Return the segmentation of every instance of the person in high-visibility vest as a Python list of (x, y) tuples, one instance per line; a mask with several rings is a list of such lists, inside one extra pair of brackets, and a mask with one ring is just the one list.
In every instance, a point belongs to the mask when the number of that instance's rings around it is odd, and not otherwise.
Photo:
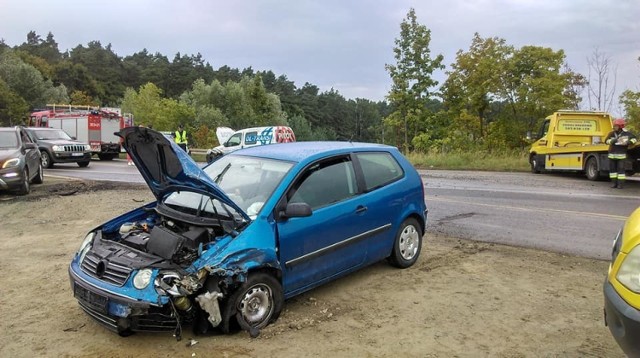
[(178, 124), (178, 130), (175, 132), (174, 137), (176, 144), (186, 152), (187, 150), (187, 133), (182, 124)]
[(605, 139), (605, 143), (609, 144), (608, 157), (610, 164), (610, 168), (609, 172), (612, 183), (611, 187), (614, 188), (622, 189), (626, 180), (625, 163), (628, 146), (637, 142), (637, 138), (630, 132), (624, 129), (625, 123), (624, 119), (615, 119), (613, 122), (613, 131), (610, 132)]

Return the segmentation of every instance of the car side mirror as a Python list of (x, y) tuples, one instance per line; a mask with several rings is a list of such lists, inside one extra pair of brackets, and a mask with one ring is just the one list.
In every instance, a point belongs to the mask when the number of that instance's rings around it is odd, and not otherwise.
[(281, 219), (293, 218), (298, 217), (307, 217), (312, 215), (312, 210), (309, 204), (305, 203), (288, 203), (284, 211), (281, 211), (279, 215)]
[(77, 140), (78, 139), (74, 136), (71, 136), (72, 141), (73, 140)]

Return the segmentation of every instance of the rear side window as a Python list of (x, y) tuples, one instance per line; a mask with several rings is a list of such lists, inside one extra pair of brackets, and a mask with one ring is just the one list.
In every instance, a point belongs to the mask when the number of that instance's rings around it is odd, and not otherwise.
[(382, 152), (380, 153), (360, 153), (356, 154), (357, 157), (364, 175), (365, 183), (365, 190), (370, 191), (374, 189), (385, 185), (401, 178), (404, 174), (402, 169), (394, 157), (390, 153)]
[(253, 131), (254, 132), (247, 132), (245, 135), (245, 139), (244, 144), (247, 145), (252, 145), (257, 143), (257, 132)]

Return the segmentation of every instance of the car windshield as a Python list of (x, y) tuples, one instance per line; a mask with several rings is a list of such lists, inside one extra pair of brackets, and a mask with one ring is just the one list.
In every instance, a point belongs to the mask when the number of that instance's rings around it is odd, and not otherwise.
[(71, 138), (67, 133), (62, 130), (33, 130), (33, 132), (38, 140), (55, 140), (59, 139), (64, 140), (71, 140)]
[(0, 131), (0, 148), (18, 148), (19, 145), (18, 138), (15, 131)]
[(226, 155), (208, 166), (204, 170), (220, 187), (250, 218), (254, 219), (260, 211), (265, 202), (272, 194), (276, 187), (291, 168), (294, 163), (284, 161), (238, 155)]

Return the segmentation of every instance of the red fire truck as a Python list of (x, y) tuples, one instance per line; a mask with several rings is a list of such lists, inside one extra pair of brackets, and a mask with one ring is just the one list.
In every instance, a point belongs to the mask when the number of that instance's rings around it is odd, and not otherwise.
[(133, 125), (133, 118), (129, 115), (123, 116), (118, 108), (99, 108), (87, 106), (55, 105), (48, 105), (46, 110), (34, 112), (30, 115), (29, 126), (40, 127), (60, 128), (76, 139), (90, 144), (92, 153), (97, 155), (100, 160), (111, 160), (119, 155), (121, 151), (120, 139), (114, 133), (125, 127)]

